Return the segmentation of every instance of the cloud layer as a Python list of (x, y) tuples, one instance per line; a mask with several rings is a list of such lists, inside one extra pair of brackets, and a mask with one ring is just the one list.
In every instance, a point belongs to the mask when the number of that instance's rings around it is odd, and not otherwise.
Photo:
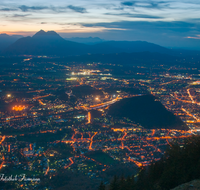
[(103, 0), (99, 1), (95, 0), (94, 1), (84, 0), (70, 1), (60, 0), (56, 1), (50, 0), (31, 0), (27, 1), (23, 0), (19, 1), (15, 0), (5, 1), (7, 0), (1, 0), (0, 5), (0, 17), (1, 21), (0, 26), (0, 32), (18, 32), (23, 31), (29, 34), (41, 29), (48, 30), (55, 30), (59, 32), (66, 33), (76, 36), (88, 34), (93, 36), (98, 35), (105, 38), (124, 40), (148, 40), (152, 42), (169, 44), (171, 38), (171, 44), (183, 42), (187, 45), (186, 40), (199, 41), (200, 29), (199, 23), (200, 19), (199, 11), (200, 9), (200, 4), (199, 0), (139, 0), (132, 1), (127, 0), (113, 0), (107, 1)]

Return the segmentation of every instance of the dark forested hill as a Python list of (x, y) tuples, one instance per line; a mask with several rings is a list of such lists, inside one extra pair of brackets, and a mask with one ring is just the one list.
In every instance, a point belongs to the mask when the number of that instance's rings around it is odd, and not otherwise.
[(108, 113), (110, 115), (114, 117), (126, 117), (137, 123), (141, 124), (143, 127), (151, 129), (154, 128), (159, 128), (180, 129), (187, 129), (187, 128), (180, 118), (176, 117), (173, 113), (169, 112), (154, 96), (150, 95), (143, 95), (145, 96), (141, 96), (129, 98), (121, 100), (110, 106)]

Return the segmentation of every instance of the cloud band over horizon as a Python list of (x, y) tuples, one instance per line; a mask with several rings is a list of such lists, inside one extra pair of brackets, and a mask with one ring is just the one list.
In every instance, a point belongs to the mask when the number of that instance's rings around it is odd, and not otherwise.
[(63, 36), (96, 36), (109, 40), (145, 40), (167, 46), (186, 46), (197, 47), (199, 42), (200, 28), (200, 18), (199, 14), (200, 4), (199, 0), (169, 0), (163, 1), (153, 0), (127, 1), (115, 0), (107, 1), (103, 0), (101, 1), (77, 0), (76, 3), (72, 1), (57, 0), (59, 1), (45, 0), (41, 1), (37, 0), (22, 0), (19, 2), (15, 0), (5, 1), (7, 0), (2, 0), (0, 3), (0, 16), (1, 20), (0, 27), (0, 33), (31, 35), (41, 29), (48, 30), (54, 30), (58, 32)]

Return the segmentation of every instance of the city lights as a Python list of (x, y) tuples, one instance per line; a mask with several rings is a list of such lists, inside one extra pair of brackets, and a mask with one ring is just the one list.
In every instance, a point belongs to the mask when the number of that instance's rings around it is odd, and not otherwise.
[(13, 108), (12, 106), (12, 110), (15, 111), (23, 111), (25, 108), (24, 104), (23, 106), (21, 105), (17, 106), (16, 104)]

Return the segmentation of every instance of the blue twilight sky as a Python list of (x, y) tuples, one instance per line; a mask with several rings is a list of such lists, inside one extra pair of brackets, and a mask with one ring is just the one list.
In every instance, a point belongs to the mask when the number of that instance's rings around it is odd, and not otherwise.
[(0, 33), (15, 34), (21, 34), (25, 36), (32, 35), (40, 29), (46, 30), (54, 30), (59, 33), (62, 37), (99, 37), (108, 40), (141, 40), (156, 43), (168, 47), (181, 47), (195, 49), (200, 49), (200, 0), (141, 0), (135, 1), (109, 0), (103, 0), (99, 1), (95, 0), (91, 1), (87, 0), (75, 0), (77, 1), (66, 0), (0, 0)]

